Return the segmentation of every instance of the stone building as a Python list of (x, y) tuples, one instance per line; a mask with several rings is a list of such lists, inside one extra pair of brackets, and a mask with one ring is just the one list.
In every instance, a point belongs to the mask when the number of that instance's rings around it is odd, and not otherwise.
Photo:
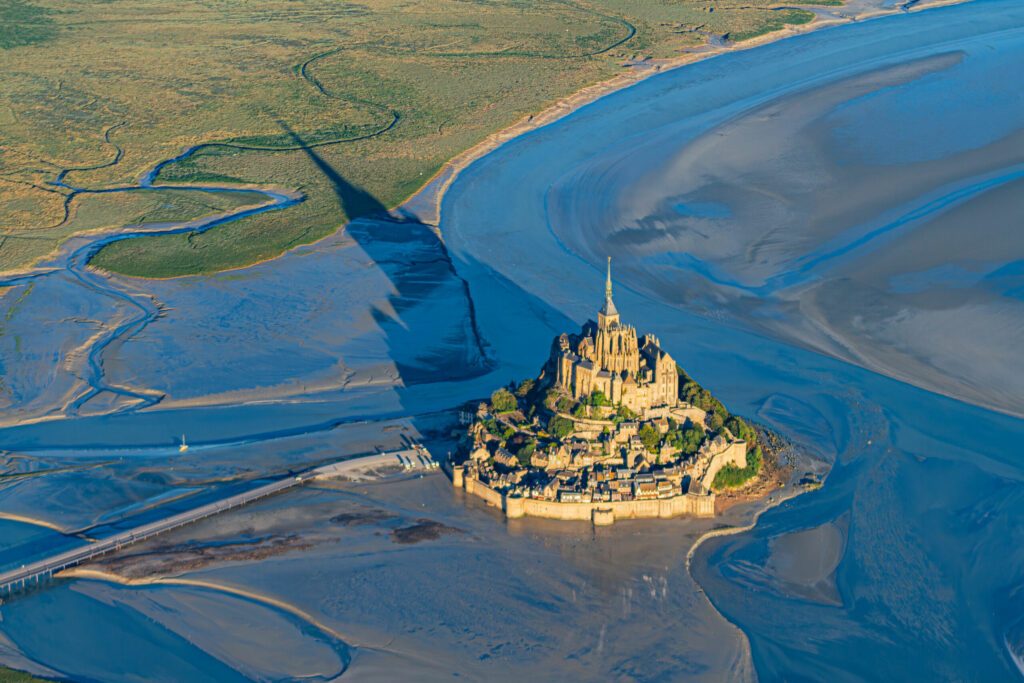
[[(672, 357), (665, 353), (654, 335), (639, 336), (635, 328), (622, 322), (613, 299), (609, 258), (605, 297), (595, 321), (588, 321), (577, 335), (562, 334), (555, 340), (548, 363), (529, 391), (519, 393), (518, 410), (496, 413), (493, 405), (483, 403), (477, 408), (458, 461), (452, 460), (452, 484), (503, 510), (508, 517), (535, 516), (556, 519), (589, 520), (602, 526), (618, 519), (665, 518), (681, 515), (714, 516), (715, 494), (709, 489), (723, 466), (745, 467), (748, 444), (720, 424), (713, 429), (706, 410), (679, 399), (679, 373)], [(588, 410), (567, 403), (567, 396), (599, 406)], [(557, 415), (571, 409), (572, 415), (553, 427)], [(592, 400), (596, 391), (604, 395), (604, 401)], [(636, 415), (623, 414), (622, 406)]]
[(675, 362), (670, 355), (662, 350), (656, 336), (649, 334), (638, 337), (635, 327), (622, 323), (612, 297), (611, 262), (609, 257), (604, 303), (598, 313), (598, 322), (588, 321), (578, 335), (563, 334), (558, 338), (553, 354), (556, 384), (575, 399), (584, 400), (599, 391), (613, 404), (621, 404), (642, 417), (651, 409), (659, 407), (672, 407), (678, 404), (678, 375)]

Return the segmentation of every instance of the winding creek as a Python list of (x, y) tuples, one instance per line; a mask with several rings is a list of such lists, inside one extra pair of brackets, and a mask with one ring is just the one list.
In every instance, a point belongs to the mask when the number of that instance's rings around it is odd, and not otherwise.
[[(423, 642), (482, 676), (489, 661), (514, 668), (523, 653), (551, 657), (567, 676), (612, 671), (644, 681), (684, 675), (772, 680), (1012, 680), (1024, 674), (1024, 464), (1020, 445), (1024, 430), (1024, 223), (1024, 98), (1015, 75), (1024, 70), (1024, 7), (1013, 0), (981, 1), (828, 29), (675, 69), (609, 96), (500, 148), (463, 170), (443, 198), (440, 234), (414, 220), (360, 219), (330, 238), (237, 273), (151, 282), (104, 276), (86, 268), (99, 247), (145, 230), (72, 239), (51, 263), (0, 283), (15, 288), (0, 306), (16, 306), (0, 339), (0, 361), (11, 396), (0, 449), (57, 463), (116, 458), (114, 470), (75, 470), (58, 482), (37, 476), (0, 491), (4, 512), (83, 529), (115, 507), (264, 468), (279, 471), (360, 441), (375, 420), (424, 415), (487, 393), (495, 385), (534, 374), (553, 337), (590, 316), (600, 297), (604, 254), (614, 256), (618, 309), (641, 330), (653, 330), (682, 365), (735, 411), (770, 425), (832, 466), (824, 487), (767, 510), (750, 531), (703, 542), (686, 573), (671, 540), (684, 526), (628, 527), (598, 539), (607, 567), (581, 550), (570, 532), (511, 530), (486, 542), (486, 513), (414, 488), (338, 496), (345, 504), (389, 496), (389, 506), (421, 504), (439, 517), (470, 529), (475, 547), (458, 541), (374, 565), (382, 585), (344, 579), (362, 560), (312, 550), (317, 579), (287, 589), (289, 600), (335, 626), (367, 622), (386, 634), (441, 614)], [(139, 590), (75, 581), (3, 608), (0, 632), (36, 664), (89, 677), (99, 669), (99, 654), (80, 667), (42, 639), (61, 608), (80, 616), (104, 607), (85, 648), (111, 654), (103, 634), (125, 634), (141, 622), (163, 646), (144, 650), (165, 680), (224, 678), (259, 668), (223, 651), (212, 633), (189, 641), (140, 617), (167, 609), (185, 613), (199, 596), (171, 586)], [(487, 560), (543, 563), (533, 598), (501, 600), (477, 619), (406, 582), (399, 570), (489, 596)], [(349, 655), (278, 615), (270, 618), (319, 664), (310, 677), (330, 677), (349, 664)], [(263, 574), (245, 566), (207, 573), (268, 591), (301, 567), (270, 561)], [(263, 189), (264, 205), (155, 231), (205, 230), (248, 213), (284, 209), (301, 197)], [(649, 608), (661, 625), (656, 635), (628, 608), (625, 586), (637, 571), (652, 586)], [(509, 641), (477, 659), (461, 633), (490, 627)], [(595, 621), (565, 635), (564, 615), (590, 608)], [(175, 458), (174, 439), (187, 432), (202, 458)], [(138, 473), (170, 465), (179, 471), (160, 485)], [(83, 483), (109, 503), (62, 497)], [(418, 596), (383, 616), (374, 608), (406, 594)], [(374, 655), (354, 655), (351, 670), (373, 670)], [(133, 188), (155, 190), (160, 165)], [(358, 542), (368, 557), (383, 542), (368, 535)], [(39, 548), (43, 527), (22, 535)], [(343, 595), (315, 593), (318, 580)], [(522, 632), (538, 634), (532, 651)]]
[[(54, 257), (30, 272), (0, 279), (0, 286), (25, 286), (42, 278), (71, 277), (81, 286), (100, 296), (111, 298), (128, 306), (134, 312), (91, 340), (84, 353), (87, 388), (62, 407), (63, 414), (69, 417), (77, 416), (82, 406), (103, 391), (129, 401), (120, 409), (136, 409), (155, 405), (163, 397), (157, 392), (134, 390), (109, 384), (104, 377), (102, 355), (110, 344), (138, 333), (159, 315), (159, 307), (151, 298), (131, 291), (112, 278), (103, 276), (87, 268), (90, 259), (105, 246), (116, 241), (147, 235), (162, 234), (201, 233), (229, 222), (268, 211), (284, 209), (303, 200), (299, 194), (218, 186), (175, 186), (154, 184), (162, 167), (185, 159), (211, 145), (197, 145), (173, 158), (161, 162), (143, 176), (138, 185), (97, 190), (74, 187), (64, 182), (68, 173), (77, 169), (65, 169), (58, 174), (52, 185), (69, 190), (66, 204), (82, 194), (105, 194), (144, 191), (205, 192), (264, 195), (267, 201), (259, 205), (170, 226), (159, 225), (134, 229), (128, 228), (96, 237), (71, 239)], [(113, 164), (120, 158), (122, 151), (118, 148)]]

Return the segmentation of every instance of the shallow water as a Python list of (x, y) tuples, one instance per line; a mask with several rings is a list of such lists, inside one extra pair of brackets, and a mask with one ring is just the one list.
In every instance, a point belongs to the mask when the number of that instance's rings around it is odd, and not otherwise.
[[(615, 256), (616, 302), (625, 319), (657, 334), (679, 362), (737, 412), (767, 423), (835, 465), (824, 487), (765, 514), (753, 532), (708, 542), (691, 569), (716, 608), (746, 633), (761, 680), (833, 678), (1002, 680), (1015, 676), (1024, 646), (1024, 539), (1015, 521), (1024, 511), (1020, 442), (1024, 372), (1021, 363), (1023, 240), (1019, 232), (1022, 94), (1008, 84), (1024, 58), (1024, 8), (1009, 0), (987, 1), (830, 29), (666, 73), (595, 103), (562, 121), (513, 141), (464, 171), (443, 201), (442, 242), (417, 221), (359, 221), (342, 234), (241, 272), (156, 283), (114, 279), (109, 283), (162, 313), (104, 348), (94, 362), (56, 363), (63, 357), (87, 358), (97, 331), (117, 330), (138, 313), (127, 300), (91, 290), (66, 270), (24, 282), (0, 299), (9, 311), (0, 345), (6, 386), (5, 422), (59, 415), (72, 404), (80, 417), (0, 428), (0, 448), (55, 466), (86, 462), (102, 467), (26, 479), (0, 489), (2, 510), (75, 528), (174, 508), (172, 491), (197, 488), (212, 496), (232, 483), (402, 442), (373, 420), (429, 413), (490, 392), (494, 385), (535, 374), (554, 336), (591, 316), (601, 301), (604, 254)], [(284, 595), (335, 624), (398, 642), (392, 649), (356, 646), (351, 671), (384, 678), (393, 667), (421, 666), (434, 677), (521, 678), (528, 655), (582, 678), (748, 677), (740, 635), (712, 612), (682, 567), (687, 524), (620, 525), (595, 541), (586, 529), (506, 524), (435, 484), (364, 490), (364, 503), (433, 515), (473, 534), (410, 550), (368, 532), (355, 555), (346, 546), (209, 570), (234, 583)], [(181, 587), (159, 587), (167, 601), (150, 601), (143, 591), (78, 581), (4, 606), (2, 630), (32, 659), (72, 675), (95, 678), (103, 661), (122, 664), (104, 678), (130, 680), (141, 661), (111, 645), (147, 613), (166, 615), (151, 635), (152, 679), (223, 678), (268, 667), (258, 652), (203, 631), (193, 646), (176, 631), (202, 601)], [(278, 614), (271, 630), (307, 653), (316, 671), (283, 668), (270, 674), (330, 676), (346, 656)], [(43, 640), (59, 614), (75, 616), (60, 627), (91, 651), (61, 650)], [(4, 547), (34, 550), (42, 535), (17, 532)], [(129, 387), (130, 396), (105, 391), (75, 405), (95, 385)], [(262, 614), (267, 607), (230, 603), (234, 614)], [(403, 434), (411, 439), (428, 426), (418, 416)], [(179, 456), (175, 441), (184, 431), (194, 448)], [(94, 612), (98, 616), (88, 639), (76, 630)], [(830, 546), (817, 554), (801, 548), (817, 539)]]
[[(993, 1), (834, 29), (688, 67), (604, 99), (570, 118), (512, 143), (468, 170), (447, 196), (443, 228), (482, 312), (507, 299), (509, 287), (483, 284), (503, 276), (577, 320), (596, 306), (604, 253), (615, 256), (619, 310), (640, 328), (657, 330), (665, 347), (734, 409), (759, 418), (836, 460), (826, 486), (764, 515), (753, 532), (707, 544), (694, 560), (695, 575), (717, 608), (748, 635), (761, 679), (1003, 680), (1018, 674), (1010, 649), (1020, 652), (1021, 514), (1021, 421), (896, 382), (863, 368), (1020, 414), (1024, 359), (1018, 348), (1024, 325), (1016, 272), (1024, 251), (1016, 183), (1024, 157), (1020, 127), (1024, 98), (1005, 76), (1024, 61), (1024, 9), (1018, 3)], [(789, 581), (772, 571), (771, 544), (780, 537), (846, 519), (850, 529), (836, 575), (837, 605), (794, 595)], [(521, 332), (483, 313), (484, 335), (541, 354), (549, 331)], [(712, 213), (678, 209), (711, 203)], [(519, 193), (514, 204), (504, 201), (511, 187)], [(836, 362), (808, 347), (854, 362)]]
[[(286, 614), (200, 588), (164, 587), (124, 588), (87, 581), (48, 588), (29, 599), (5, 605), (3, 626), (11, 639), (31, 659), (45, 663), (57, 671), (71, 671), (78, 680), (147, 680), (246, 681), (257, 677), (331, 680), (344, 670), (348, 661), (347, 649)], [(227, 641), (220, 639), (218, 631), (229, 627), (235, 637)], [(223, 643), (230, 643), (233, 652), (223, 652)]]

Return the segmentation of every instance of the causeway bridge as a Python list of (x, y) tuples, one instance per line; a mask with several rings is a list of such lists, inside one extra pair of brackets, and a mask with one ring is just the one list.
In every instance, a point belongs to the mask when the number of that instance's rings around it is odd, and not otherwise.
[(86, 545), (57, 554), (0, 574), (0, 597), (37, 585), (64, 569), (83, 563), (102, 555), (117, 551), (126, 546), (253, 502), (317, 479), (324, 479), (355, 474), (360, 471), (393, 465), (408, 469), (435, 469), (437, 465), (423, 446), (415, 445), (410, 449), (358, 457), (324, 465), (296, 475), (292, 475), (223, 499), (134, 528)]

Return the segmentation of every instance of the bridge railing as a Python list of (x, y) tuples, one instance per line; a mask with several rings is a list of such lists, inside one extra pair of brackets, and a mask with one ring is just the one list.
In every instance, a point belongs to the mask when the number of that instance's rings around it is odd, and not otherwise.
[[(335, 463), (297, 475), (293, 475), (236, 495), (133, 529), (84, 547), (64, 552), (48, 559), (41, 560), (20, 569), (0, 574), (0, 595), (10, 595), (15, 592), (38, 584), (41, 577), (50, 577), (63, 570), (132, 544), (201, 520), (214, 515), (294, 487), (315, 476), (319, 472), (339, 464)], [(425, 449), (413, 447), (413, 451), (419, 459), (419, 464), (406, 454), (412, 467), (431, 467), (429, 455), (424, 456)]]
[(289, 477), (237, 495), (145, 526), (140, 529), (134, 529), (77, 550), (67, 551), (47, 561), (43, 560), (20, 570), (9, 571), (0, 584), (0, 595), (10, 595), (17, 591), (37, 585), (42, 577), (49, 577), (60, 571), (149, 538), (184, 526), (271, 495), (295, 486), (302, 482), (301, 478)]

